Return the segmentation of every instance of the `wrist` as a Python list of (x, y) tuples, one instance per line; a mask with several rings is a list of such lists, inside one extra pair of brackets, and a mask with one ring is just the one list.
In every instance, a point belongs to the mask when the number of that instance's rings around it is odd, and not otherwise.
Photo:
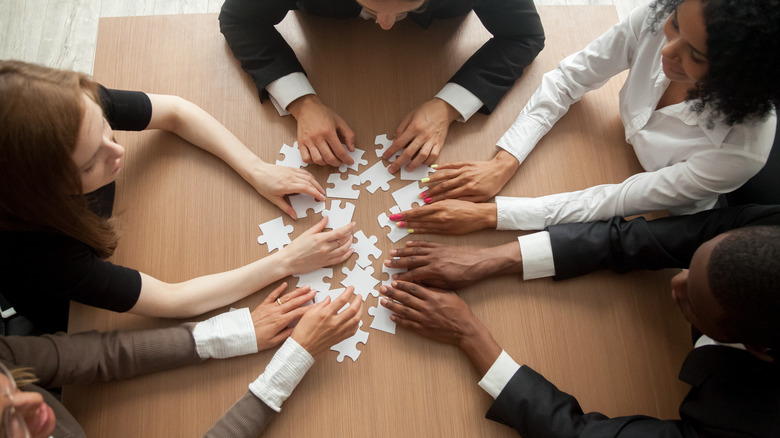
[(516, 171), (520, 164), (516, 157), (502, 148), (496, 154), (491, 160), (491, 162), (495, 170), (505, 175), (508, 174), (512, 174)]
[(495, 229), (497, 226), (497, 205), (494, 203), (478, 203), (477, 206), (479, 213), (481, 227), (482, 229), (487, 228)]
[(458, 346), (468, 357), (480, 375), (484, 375), (490, 368), (501, 353), (502, 349), (493, 338), (488, 329), (474, 316), (471, 322), (471, 326), (469, 332), (465, 333), (460, 340)]
[(487, 264), (485, 277), (492, 276), (514, 274), (522, 274), (523, 270), (522, 259), (522, 255), (518, 242), (513, 242), (495, 247), (481, 249), (481, 257)]
[(451, 123), (458, 119), (462, 116), (458, 110), (444, 100), (438, 97), (431, 100), (437, 104), (446, 115), (446, 118), (449, 123)]
[(297, 120), (300, 116), (307, 108), (313, 105), (323, 104), (316, 94), (308, 94), (300, 97), (296, 99), (288, 105), (287, 109)]

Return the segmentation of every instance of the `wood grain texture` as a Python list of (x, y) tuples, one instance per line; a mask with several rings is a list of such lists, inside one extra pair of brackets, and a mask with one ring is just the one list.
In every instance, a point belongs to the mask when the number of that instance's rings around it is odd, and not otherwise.
[[(674, 419), (687, 387), (677, 380), (677, 372), (690, 346), (688, 327), (668, 296), (670, 271), (617, 275), (601, 273), (562, 282), (547, 280), (524, 282), (515, 277), (494, 278), (460, 291), (462, 296), (508, 352), (578, 398), (583, 408), (613, 415), (644, 414)], [(118, 186), (115, 215), (123, 235), (113, 261), (167, 281), (179, 281), (240, 266), (268, 254), (265, 246), (257, 245), (258, 225), (282, 214), (223, 163), (172, 135), (151, 132), (117, 134), (118, 141), (127, 146), (126, 164)], [(401, 330), (396, 336), (372, 330), (358, 362), (336, 363), (336, 352), (324, 352), (267, 431), (268, 436), (445, 436), (449, 437), (516, 436), (507, 428), (483, 419), (491, 400), (476, 384), (480, 378), (456, 348), (437, 344)], [(392, 132), (405, 114), (435, 93), (489, 35), (475, 17), (439, 21), (425, 32), (406, 21), (383, 33), (375, 24), (359, 20), (320, 19), (289, 14), (279, 29), (297, 52), (321, 98), (343, 116), (356, 132), (358, 147), (364, 148), (370, 165), (375, 162), (374, 135)], [(196, 103), (220, 120), (264, 160), (274, 161), (283, 142), (291, 145), (297, 133), (293, 118), (280, 118), (270, 102), (261, 105), (251, 79), (241, 71), (219, 32), (215, 14), (106, 19), (100, 22), (94, 77), (107, 86), (179, 95)], [(247, 385), (264, 369), (274, 351), (117, 382), (65, 388), (65, 403), (91, 436), (200, 436), (246, 389)], [(616, 102), (623, 75), (584, 97), (541, 142), (501, 194), (535, 196), (620, 181), (642, 169), (624, 139)], [(479, 114), (465, 124), (454, 124), (440, 161), (488, 159), (496, 152), (494, 146), (538, 85), (542, 74), (604, 31), (617, 19), (613, 6), (539, 6), (548, 36), (547, 46), (490, 117)], [(73, 304), (70, 331), (145, 328), (171, 325), (177, 322), (116, 314)], [(356, 213), (357, 228), (377, 237), (384, 253), (394, 247), (377, 224), (376, 216), (394, 204), (388, 191), (371, 195), (362, 189)], [(518, 233), (485, 231), (467, 236), (424, 236), (438, 242), (478, 248), (513, 241)], [(285, 216), (285, 223), (295, 225), (294, 238), (316, 222), (312, 216), (295, 222)], [(255, 307), (277, 283), (234, 305)], [(333, 169), (309, 166), (316, 178), (323, 184)], [(336, 268), (331, 284), (339, 288), (342, 266), (353, 267), (355, 256)], [(364, 329), (371, 323), (366, 309), (377, 301), (370, 296), (364, 307)], [(391, 180), (391, 191), (408, 183)], [(572, 32), (572, 23), (589, 23)], [(381, 271), (381, 261), (373, 261), (374, 270)]]

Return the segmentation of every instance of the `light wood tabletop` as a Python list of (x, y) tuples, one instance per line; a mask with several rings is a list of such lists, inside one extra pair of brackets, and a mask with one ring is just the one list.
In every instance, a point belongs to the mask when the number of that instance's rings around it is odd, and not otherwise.
[[(690, 347), (689, 328), (668, 295), (672, 271), (623, 274), (599, 273), (558, 283), (549, 279), (524, 282), (516, 276), (493, 278), (458, 292), (516, 361), (529, 365), (564, 390), (576, 396), (585, 411), (598, 411), (611, 416), (641, 414), (673, 419), (688, 387), (676, 379), (679, 368)], [(112, 261), (172, 283), (234, 268), (268, 255), (267, 246), (258, 244), (259, 224), (282, 215), (224, 163), (175, 136), (161, 132), (117, 133), (117, 140), (127, 148), (124, 172), (119, 179), (114, 213), (121, 239)], [(377, 300), (369, 295), (363, 310), (364, 329), (371, 333), (358, 361), (338, 363), (332, 350), (321, 355), (265, 433), (269, 436), (445, 436), (449, 437), (516, 436), (512, 430), (483, 418), (492, 400), (477, 385), (479, 377), (465, 357), (453, 346), (441, 345), (402, 330), (393, 335), (367, 328), (373, 318), (366, 312)], [(370, 165), (376, 162), (374, 136), (392, 132), (405, 114), (435, 94), (446, 81), (489, 36), (476, 17), (436, 21), (427, 31), (405, 21), (384, 32), (371, 21), (314, 18), (291, 13), (278, 28), (299, 56), (318, 95), (351, 125)], [(296, 125), (292, 117), (280, 117), (270, 102), (260, 104), (254, 84), (240, 68), (220, 34), (216, 14), (101, 18), (94, 72), (95, 79), (108, 87), (179, 95), (203, 107), (267, 162), (281, 159), (280, 147), (296, 141)], [(272, 357), (274, 350), (245, 357), (222, 360), (122, 381), (64, 388), (64, 402), (90, 436), (194, 437), (203, 434), (246, 390)], [(618, 112), (618, 91), (626, 77), (622, 75), (582, 98), (539, 144), (501, 194), (519, 196), (536, 196), (619, 182), (641, 170), (630, 146), (626, 144)], [(547, 36), (546, 47), (490, 117), (478, 113), (467, 124), (453, 123), (440, 162), (489, 159), (495, 152), (495, 144), (539, 84), (543, 73), (602, 33), (618, 19), (613, 6), (539, 6)], [(111, 312), (72, 304), (69, 331), (150, 328), (179, 323)], [(356, 228), (376, 237), (383, 253), (404, 244), (389, 242), (376, 217), (394, 205), (391, 192), (409, 183), (395, 178), (388, 191), (371, 194), (362, 187), (355, 214)], [(514, 241), (518, 232), (485, 231), (465, 236), (414, 236), (453, 245), (485, 247)], [(294, 221), (285, 215), (283, 223), (294, 225), (293, 239), (318, 221), (313, 215)], [(254, 308), (279, 281), (234, 305)], [(342, 268), (355, 265), (356, 256), (334, 267), (333, 288), (341, 287)], [(307, 167), (323, 185), (334, 168)], [(381, 258), (372, 263), (376, 278), (383, 279)], [(288, 278), (290, 291), (297, 279)]]

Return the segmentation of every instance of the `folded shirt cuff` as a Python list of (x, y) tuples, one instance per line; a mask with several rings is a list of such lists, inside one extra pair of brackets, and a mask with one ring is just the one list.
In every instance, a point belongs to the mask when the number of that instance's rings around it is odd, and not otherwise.
[(243, 308), (221, 314), (196, 324), (193, 331), (193, 337), (195, 341), (197, 353), (202, 359), (217, 358), (226, 358), (255, 353), (258, 351), (254, 327), (249, 308)]
[(478, 384), (483, 389), (495, 400), (520, 367), (503, 349), (502, 352), (482, 379)]
[(280, 412), (282, 403), (288, 398), (314, 362), (314, 358), (292, 338), (288, 338), (275, 354), (263, 373), (249, 385), (249, 390), (257, 397), (276, 412)]
[(453, 83), (447, 83), (435, 97), (443, 100), (458, 111), (461, 115), (458, 122), (466, 122), (484, 105), (482, 101), (470, 91), (460, 85)]
[(551, 277), (555, 275), (555, 268), (551, 243), (550, 235), (548, 231), (543, 231), (518, 237), (522, 258), (524, 280), (529, 280), (546, 277)]
[(497, 206), (497, 230), (541, 230), (545, 228), (545, 220), (544, 205), (542, 201), (538, 198), (508, 197), (496, 197), (495, 202)]
[(269, 94), (271, 101), (281, 116), (285, 116), (290, 114), (287, 108), (293, 101), (302, 96), (312, 94), (316, 94), (306, 76), (303, 72), (294, 72), (275, 80), (267, 85), (266, 89)]

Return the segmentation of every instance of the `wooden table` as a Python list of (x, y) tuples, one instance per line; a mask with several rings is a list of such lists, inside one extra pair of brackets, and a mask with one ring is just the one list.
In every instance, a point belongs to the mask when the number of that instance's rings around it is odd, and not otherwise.
[[(525, 282), (516, 277), (493, 278), (460, 292), (498, 341), (517, 361), (530, 365), (562, 389), (576, 395), (585, 411), (597, 410), (611, 416), (637, 414), (674, 418), (687, 386), (677, 381), (677, 372), (690, 346), (688, 327), (669, 297), (670, 271), (616, 275), (606, 272), (563, 282), (544, 280)], [(282, 214), (222, 162), (168, 133), (117, 133), (118, 140), (127, 147), (126, 167), (119, 181), (115, 213), (122, 237), (113, 261), (171, 282), (234, 268), (266, 255), (268, 248), (257, 244), (258, 225)], [(322, 354), (267, 431), (268, 436), (464, 436), (516, 436), (510, 429), (482, 418), (492, 400), (476, 385), (479, 377), (459, 350), (401, 331), (395, 335), (372, 330), (358, 362), (337, 363), (335, 351)], [(426, 32), (409, 22), (401, 22), (388, 32), (365, 20), (329, 20), (290, 14), (279, 27), (302, 61), (319, 96), (347, 120), (371, 165), (376, 161), (373, 139), (377, 134), (391, 133), (404, 115), (432, 95), (489, 36), (476, 17), (438, 21)], [(180, 95), (209, 111), (266, 161), (279, 160), (279, 148), (296, 140), (296, 122), (290, 117), (281, 118), (270, 103), (260, 104), (252, 80), (242, 72), (219, 32), (215, 14), (101, 19), (94, 73), (97, 80), (110, 87)], [(204, 433), (264, 368), (274, 351), (116, 382), (65, 388), (65, 402), (90, 436), (194, 437)], [(545, 137), (504, 190), (503, 195), (535, 196), (618, 182), (641, 169), (624, 137), (616, 106), (623, 75), (588, 95)], [(542, 78), (561, 58), (583, 47), (617, 20), (613, 6), (539, 6), (547, 35), (547, 46), (490, 117), (478, 114), (466, 124), (453, 124), (440, 162), (489, 159), (495, 152), (494, 144), (512, 122)], [(144, 328), (174, 325), (178, 322), (111, 313), (73, 304), (70, 331)], [(403, 243), (391, 244), (375, 217), (394, 204), (389, 192), (361, 192), (356, 214), (357, 228), (377, 237), (384, 252)], [(464, 237), (430, 236), (431, 240), (476, 248), (515, 240), (516, 232), (485, 231)], [(235, 305), (255, 307), (276, 283)], [(294, 238), (318, 219), (310, 216), (294, 223)], [(353, 267), (355, 256), (335, 269), (332, 287), (339, 287), (342, 266)], [(308, 167), (323, 184), (333, 168)], [(377, 300), (369, 296), (363, 319), (366, 329), (373, 318), (365, 312)], [(391, 191), (408, 183), (397, 179), (391, 182)], [(374, 270), (381, 271), (381, 261), (373, 262)]]

